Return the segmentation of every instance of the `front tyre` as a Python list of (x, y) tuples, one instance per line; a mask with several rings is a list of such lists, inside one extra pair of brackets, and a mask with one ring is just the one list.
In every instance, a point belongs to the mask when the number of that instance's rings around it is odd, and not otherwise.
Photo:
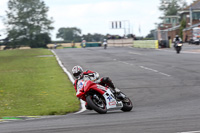
[(105, 101), (103, 97), (98, 97), (98, 96), (94, 94), (95, 95), (88, 95), (86, 98), (87, 104), (93, 109), (100, 114), (104, 114), (108, 112), (107, 111), (106, 105), (104, 101)]
[(181, 47), (177, 47), (176, 50), (178, 55), (180, 53)]
[(123, 103), (123, 107), (121, 109), (122, 111), (127, 112), (132, 110), (133, 106), (133, 105), (131, 101), (127, 96), (122, 102)]

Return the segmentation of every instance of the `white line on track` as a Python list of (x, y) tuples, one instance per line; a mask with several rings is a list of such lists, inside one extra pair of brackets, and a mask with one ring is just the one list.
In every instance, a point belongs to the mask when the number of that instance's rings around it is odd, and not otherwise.
[(129, 52), (129, 54), (141, 55), (145, 55), (144, 54), (133, 52)]
[(152, 71), (156, 73), (158, 73), (165, 76), (170, 77), (172, 76), (162, 72), (160, 72), (157, 70), (150, 68), (142, 66), (139, 67), (147, 70)]
[(187, 132), (176, 132), (179, 133), (200, 133), (200, 131), (189, 131)]
[[(159, 74), (169, 77), (171, 77), (171, 75), (164, 73), (154, 69), (143, 66), (138, 66), (141, 68), (147, 70), (152, 71)], [(122, 61), (118, 61), (117, 59), (112, 59), (115, 61), (117, 61), (124, 64), (133, 66), (133, 64)]]
[[(73, 85), (74, 81), (74, 80), (72, 76), (69, 71), (65, 68), (60, 60), (57, 55), (52, 49), (51, 51), (55, 56), (57, 60), (58, 63), (65, 73), (67, 74), (69, 78)], [(86, 111), (85, 105), (85, 101), (81, 100), (80, 99), (81, 105), (81, 110), (73, 114), (78, 114), (83, 112)]]

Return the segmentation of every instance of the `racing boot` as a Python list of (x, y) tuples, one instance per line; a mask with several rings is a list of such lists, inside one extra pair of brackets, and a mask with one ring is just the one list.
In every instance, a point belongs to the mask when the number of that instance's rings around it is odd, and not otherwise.
[(115, 87), (112, 81), (109, 77), (103, 77), (103, 79), (102, 77), (100, 81), (101, 83), (99, 84), (106, 86), (104, 85), (108, 85), (111, 89), (112, 93), (116, 96), (117, 99), (123, 100), (125, 97), (126, 96), (122, 93), (121, 92), (118, 88)]
[(117, 99), (121, 100), (125, 100), (124, 99), (126, 96), (117, 88), (112, 89), (114, 90), (114, 93)]

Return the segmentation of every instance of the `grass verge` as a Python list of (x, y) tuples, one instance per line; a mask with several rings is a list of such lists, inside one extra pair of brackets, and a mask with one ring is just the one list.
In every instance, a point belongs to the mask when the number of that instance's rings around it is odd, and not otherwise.
[(30, 116), (39, 115), (56, 115), (65, 114), (70, 112), (74, 112), (79, 110), (79, 101), (75, 95), (75, 91), (72, 84), (66, 75), (60, 67), (57, 62), (50, 50), (44, 49), (31, 49), (29, 50), (12, 50), (0, 51), (0, 117), (7, 116), (23, 116), (32, 115)]

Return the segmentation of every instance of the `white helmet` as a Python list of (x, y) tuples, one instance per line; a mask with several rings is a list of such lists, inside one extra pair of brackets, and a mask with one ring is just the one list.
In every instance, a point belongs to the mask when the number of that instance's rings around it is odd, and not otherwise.
[(82, 67), (81, 67), (77, 65), (78, 66), (74, 66), (72, 69), (73, 76), (77, 79), (80, 79), (83, 75), (83, 71)]

